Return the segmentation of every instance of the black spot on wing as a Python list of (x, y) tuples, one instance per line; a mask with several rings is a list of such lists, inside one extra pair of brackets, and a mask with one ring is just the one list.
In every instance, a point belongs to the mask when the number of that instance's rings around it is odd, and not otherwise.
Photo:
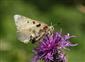
[(42, 24), (37, 24), (36, 27), (40, 27), (41, 25)]
[(49, 26), (44, 26), (43, 28), (45, 31), (48, 27)]
[(36, 41), (36, 39), (34, 38), (32, 39), (31, 40), (31, 41), (33, 45)]
[(35, 21), (31, 22), (34, 24), (35, 24)]

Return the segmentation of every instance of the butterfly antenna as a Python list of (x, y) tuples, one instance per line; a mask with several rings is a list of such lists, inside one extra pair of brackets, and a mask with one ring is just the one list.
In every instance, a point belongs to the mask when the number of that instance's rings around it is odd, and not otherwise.
[(51, 26), (53, 26), (53, 23), (51, 21)]
[(51, 21), (51, 26), (53, 26), (53, 27), (57, 25), (55, 23), (54, 25)]

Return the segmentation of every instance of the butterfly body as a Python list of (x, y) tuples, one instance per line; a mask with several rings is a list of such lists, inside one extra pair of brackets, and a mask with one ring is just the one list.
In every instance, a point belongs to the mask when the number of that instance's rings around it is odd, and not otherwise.
[(31, 40), (33, 40), (37, 41), (41, 39), (45, 34), (49, 33), (49, 34), (53, 32), (53, 28), (55, 28), (53, 26), (49, 26), (46, 24), (42, 22), (34, 20), (31, 19), (20, 15), (14, 15), (15, 22), (17, 30), (17, 35), (19, 40), (25, 43), (27, 43)]

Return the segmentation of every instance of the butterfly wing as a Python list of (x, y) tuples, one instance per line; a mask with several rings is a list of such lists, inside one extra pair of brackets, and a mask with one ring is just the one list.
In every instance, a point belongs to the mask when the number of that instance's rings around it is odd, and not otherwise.
[(41, 38), (48, 30), (48, 25), (42, 22), (34, 20), (31, 19), (20, 15), (14, 15), (15, 22), (17, 30), (17, 36), (19, 40), (25, 43), (27, 43), (31, 40), (33, 39), (37, 40)]
[(17, 30), (17, 36), (19, 40), (25, 43), (28, 43), (29, 42), (31, 38), (30, 39), (31, 35), (31, 28), (35, 25), (32, 25), (31, 23), (27, 23), (32, 20), (30, 19), (20, 15), (14, 15), (15, 22)]

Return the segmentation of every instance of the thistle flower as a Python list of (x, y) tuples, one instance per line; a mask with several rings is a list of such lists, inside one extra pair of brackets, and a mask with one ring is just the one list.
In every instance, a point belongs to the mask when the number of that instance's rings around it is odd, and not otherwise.
[(63, 35), (59, 32), (56, 32), (51, 35), (47, 35), (43, 38), (39, 44), (40, 45), (36, 48), (35, 49), (34, 51), (35, 55), (32, 61), (33, 62), (38, 62), (38, 60), (43, 60), (45, 62), (66, 62), (66, 58), (64, 52), (61, 50), (64, 49), (67, 47), (71, 46), (75, 46), (78, 44), (71, 44), (69, 40), (71, 38), (76, 36), (70, 36), (69, 34), (62, 36)]

